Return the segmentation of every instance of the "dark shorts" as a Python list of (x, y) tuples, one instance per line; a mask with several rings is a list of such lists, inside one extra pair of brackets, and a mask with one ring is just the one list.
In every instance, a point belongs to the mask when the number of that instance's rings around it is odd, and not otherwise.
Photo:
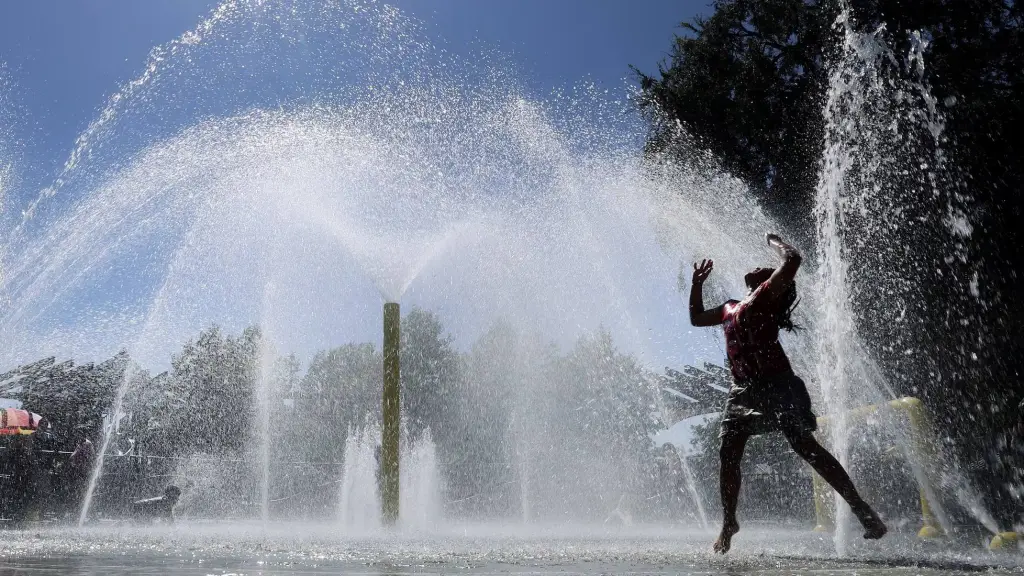
[(811, 401), (804, 382), (794, 374), (784, 374), (777, 376), (750, 382), (740, 383), (734, 382), (730, 389), (722, 422), (720, 436), (724, 437), (731, 434), (759, 435), (780, 430), (788, 435), (800, 435), (812, 432), (817, 428), (816, 418), (812, 410)]

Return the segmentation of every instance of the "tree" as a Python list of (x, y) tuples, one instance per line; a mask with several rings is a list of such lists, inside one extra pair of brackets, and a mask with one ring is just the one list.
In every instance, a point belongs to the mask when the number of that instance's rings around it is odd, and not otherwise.
[(127, 353), (122, 351), (112, 358), (99, 364), (91, 363), (77, 366), (70, 360), (58, 364), (52, 357), (16, 369), (0, 377), (4, 381), (14, 382), (19, 391), (9, 394), (22, 402), (24, 408), (39, 413), (49, 421), (56, 437), (56, 448), (60, 450), (73, 450), (78, 443), (87, 438), (97, 443), (102, 439), (104, 420), (110, 416), (117, 391), (124, 381), (130, 362)]
[(503, 516), (521, 517), (530, 513), (528, 491), (524, 502), (524, 486), (530, 482), (529, 460), (534, 444), (546, 441), (537, 431), (539, 423), (538, 408), (548, 401), (537, 392), (545, 388), (543, 383), (555, 355), (555, 349), (537, 336), (523, 333), (507, 322), (498, 321), (474, 343), (471, 350), (463, 358), (464, 395), (467, 414), (461, 418), (474, 425), (466, 427), (449, 489), (453, 500), (459, 502), (461, 511), (488, 517)]
[(299, 494), (300, 498), (287, 501), (288, 512), (304, 515), (333, 516), (337, 500), (336, 481), (341, 478), (345, 443), (349, 433), (356, 428), (380, 421), (382, 369), (382, 356), (371, 343), (349, 344), (316, 353), (297, 387), (292, 391), (293, 405), (290, 425), (284, 426), (281, 457), (274, 459), (277, 474), (283, 477), (278, 485), (287, 488), (287, 494)]
[(181, 353), (172, 358), (170, 399), (165, 439), (173, 444), (163, 447), (177, 454), (204, 453), (241, 455), (248, 447), (255, 429), (255, 391), (259, 373), (260, 343), (261, 337), (259, 329), (254, 327), (246, 328), (239, 337), (225, 336), (218, 327), (213, 327), (201, 333), (195, 341), (186, 343)]
[(418, 440), (428, 428), (435, 444), (446, 491), (452, 494), (459, 482), (458, 476), (466, 475), (464, 447), (473, 433), (461, 370), (461, 362), (449, 336), (445, 334), (441, 321), (435, 314), (414, 307), (402, 320), (401, 347), (401, 393), (402, 411), (410, 442)]
[(460, 366), (458, 354), (454, 349), (450, 338), (444, 334), (443, 327), (438, 317), (431, 313), (414, 307), (404, 318), (402, 324), (401, 359), (402, 394), (403, 411), (412, 438), (418, 438), (426, 428), (430, 428), (435, 441), (441, 444), (455, 431), (450, 429), (460, 406), (461, 395)]
[[(647, 147), (648, 153), (693, 154), (696, 149), (708, 149), (720, 159), (723, 169), (744, 180), (758, 197), (767, 201), (775, 215), (795, 214), (799, 220), (807, 217), (811, 208), (823, 127), (820, 112), (827, 80), (827, 54), (839, 36), (831, 27), (836, 14), (829, 4), (799, 0), (729, 0), (712, 3), (716, 13), (709, 18), (698, 17), (681, 25), (687, 33), (676, 38), (668, 67), (660, 67), (660, 79), (638, 73), (642, 91), (641, 104), (652, 124)], [(681, 123), (692, 140), (679, 141), (675, 122)], [(791, 226), (800, 222), (785, 218)]]
[(544, 500), (535, 505), (551, 514), (580, 518), (604, 519), (621, 496), (636, 497), (648, 494), (652, 490), (647, 482), (653, 478), (652, 434), (662, 426), (659, 414), (657, 376), (647, 370), (632, 356), (620, 353), (616, 348), (609, 333), (601, 331), (581, 338), (567, 356), (553, 358), (537, 392), (535, 407), (538, 426), (531, 465), (535, 472), (533, 481)]
[(312, 459), (340, 462), (348, 429), (361, 426), (370, 421), (379, 422), (381, 405), (382, 357), (372, 344), (348, 344), (316, 354), (300, 384), (295, 398), (297, 429), (302, 431), (303, 443), (309, 446), (307, 456)]
[[(639, 102), (651, 120), (648, 152), (687, 155), (689, 146), (712, 150), (729, 172), (745, 180), (778, 217), (797, 208), (797, 225), (808, 217), (821, 156), (824, 121), (820, 112), (828, 85), (829, 65), (835, 61), (842, 32), (835, 24), (842, 3), (807, 0), (719, 0), (713, 3), (714, 15), (682, 23), (684, 34), (676, 38), (667, 66), (660, 66), (658, 77), (637, 72), (643, 94)], [(925, 55), (927, 80), (939, 102), (952, 98), (956, 105), (947, 115), (959, 162), (988, 202), (1020, 211), (1009, 176), (1021, 174), (1021, 154), (1012, 133), (1021, 126), (1021, 82), (1024, 69), (1021, 42), (1022, 7), (1002, 0), (862, 0), (851, 2), (853, 15), (861, 29), (872, 30), (886, 22), (892, 45), (902, 52), (915, 31), (921, 31), (928, 42)], [(674, 137), (677, 120), (695, 140), (681, 142)], [(1012, 223), (1012, 214), (997, 219)]]

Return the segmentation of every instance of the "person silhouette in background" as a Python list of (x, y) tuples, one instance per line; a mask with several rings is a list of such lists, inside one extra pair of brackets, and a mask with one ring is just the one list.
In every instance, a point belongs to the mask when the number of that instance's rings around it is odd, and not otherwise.
[(739, 530), (736, 511), (741, 481), (740, 463), (747, 440), (752, 436), (780, 430), (797, 453), (844, 498), (864, 527), (865, 539), (878, 539), (885, 535), (887, 529), (880, 518), (858, 493), (848, 475), (836, 458), (817, 442), (812, 433), (816, 430), (816, 420), (805, 384), (793, 371), (779, 340), (779, 329), (795, 330), (791, 315), (797, 303), (795, 276), (801, 262), (801, 254), (775, 234), (766, 234), (766, 240), (781, 258), (783, 264), (777, 268), (756, 268), (745, 275), (744, 280), (749, 294), (742, 300), (730, 300), (712, 310), (704, 310), (702, 286), (713, 269), (713, 260), (706, 260), (694, 265), (689, 303), (691, 325), (699, 327), (723, 326), (730, 369), (733, 377), (721, 426), (720, 469), (720, 487), (724, 518), (721, 532), (713, 547), (716, 552), (725, 554), (731, 548), (731, 539)]

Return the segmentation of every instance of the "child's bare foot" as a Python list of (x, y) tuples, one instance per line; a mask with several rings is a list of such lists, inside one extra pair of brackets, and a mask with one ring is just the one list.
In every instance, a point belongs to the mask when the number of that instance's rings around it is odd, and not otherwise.
[(732, 523), (724, 523), (720, 534), (713, 546), (714, 552), (721, 554), (727, 553), (731, 547), (731, 539), (739, 530), (739, 524), (734, 522)]
[(869, 507), (857, 515), (865, 530), (864, 534), (864, 538), (870, 540), (882, 538), (887, 532), (887, 528), (881, 518)]

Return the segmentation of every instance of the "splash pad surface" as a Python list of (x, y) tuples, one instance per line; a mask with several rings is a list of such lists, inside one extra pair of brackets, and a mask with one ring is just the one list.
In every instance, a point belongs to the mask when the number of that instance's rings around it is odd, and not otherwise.
[(612, 527), (595, 525), (560, 525), (454, 524), (426, 532), (371, 533), (348, 537), (337, 525), (281, 522), (265, 527), (256, 522), (221, 523), (183, 522), (173, 526), (98, 525), (79, 530), (33, 530), (9, 533), (0, 562), (0, 573), (9, 574), (415, 574), (732, 574), (868, 574), (947, 575), (983, 572), (995, 575), (1024, 573), (1011, 555), (998, 555), (936, 543), (921, 543), (910, 533), (893, 535), (881, 543), (851, 543), (848, 557), (835, 558), (832, 535), (811, 533), (805, 527), (756, 525), (745, 526), (728, 557), (714, 555), (709, 551), (714, 532), (667, 526)]

